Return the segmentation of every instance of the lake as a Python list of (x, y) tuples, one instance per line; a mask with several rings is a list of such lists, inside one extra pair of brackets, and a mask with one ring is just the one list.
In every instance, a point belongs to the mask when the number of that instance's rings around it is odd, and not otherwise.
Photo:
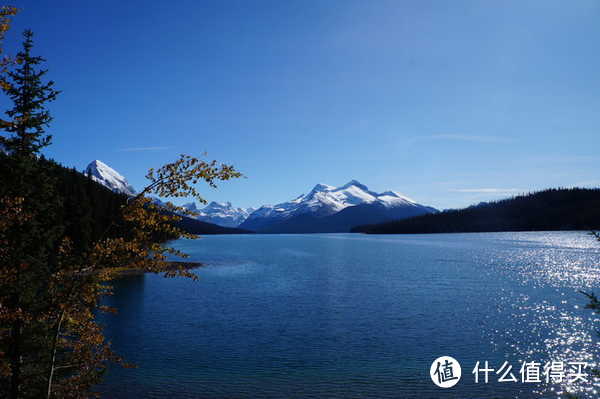
[[(583, 231), (376, 236), (348, 234), (207, 236), (195, 241), (177, 241), (173, 245), (191, 255), (191, 259), (207, 265), (196, 270), (201, 280), (167, 279), (157, 275), (131, 276), (118, 280), (109, 303), (119, 308), (119, 314), (102, 316), (115, 351), (138, 366), (137, 370), (111, 367), (104, 384), (98, 388), (108, 398), (524, 398), (555, 397), (565, 389), (579, 390), (578, 397), (596, 397), (597, 383), (577, 381), (577, 362), (588, 362), (587, 373), (600, 356), (595, 328), (600, 328), (598, 317), (584, 307), (587, 301), (577, 290), (600, 290), (600, 244)], [(462, 378), (453, 388), (437, 388), (430, 376), (430, 367), (435, 358), (448, 355), (461, 364)], [(564, 380), (523, 382), (520, 370), (523, 362), (551, 363), (564, 364)], [(498, 382), (497, 371), (506, 360), (518, 382)], [(486, 385), (480, 372), (478, 384), (472, 372), (477, 362), (493, 370)]]

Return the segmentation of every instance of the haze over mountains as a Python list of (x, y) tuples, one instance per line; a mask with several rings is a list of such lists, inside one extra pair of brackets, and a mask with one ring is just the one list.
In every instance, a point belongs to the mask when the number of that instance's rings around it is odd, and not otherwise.
[[(290, 201), (273, 205), (264, 205), (257, 209), (236, 207), (229, 202), (224, 203), (210, 202), (207, 206), (199, 208), (194, 202), (185, 204), (185, 208), (198, 213), (197, 220), (227, 227), (239, 227), (243, 229), (264, 233), (306, 233), (329, 232), (347, 232), (357, 225), (378, 223), (438, 212), (436, 209), (421, 204), (397, 192), (387, 191), (380, 193), (373, 192), (365, 185), (355, 180), (336, 188), (326, 184), (318, 184), (306, 194), (301, 195)], [(86, 174), (96, 181), (116, 192), (133, 195), (135, 190), (122, 175), (97, 159), (87, 167)]]

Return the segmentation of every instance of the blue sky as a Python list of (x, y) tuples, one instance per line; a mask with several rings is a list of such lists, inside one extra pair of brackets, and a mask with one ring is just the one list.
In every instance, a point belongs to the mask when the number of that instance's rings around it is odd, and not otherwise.
[(600, 23), (600, 2), (596, 1), (370, 1), (362, 0), (216, 1), (83, 1), (37, 0), (12, 3), (22, 8), (5, 43), (10, 52), (20, 40), (21, 30), (29, 26), (37, 35), (36, 53), (46, 57), (49, 74), (63, 94), (52, 106), (54, 143), (45, 153), (66, 165), (83, 169), (93, 159), (100, 159), (125, 175), (136, 188), (143, 187), (145, 170), (173, 160), (181, 153), (199, 155), (236, 165), (248, 178), (223, 184), (218, 190), (203, 189), (207, 200), (230, 201), (239, 206), (256, 206), (289, 200), (321, 182), (337, 186), (355, 178), (376, 191), (397, 190), (425, 204), (447, 209), (549, 187), (600, 186)]

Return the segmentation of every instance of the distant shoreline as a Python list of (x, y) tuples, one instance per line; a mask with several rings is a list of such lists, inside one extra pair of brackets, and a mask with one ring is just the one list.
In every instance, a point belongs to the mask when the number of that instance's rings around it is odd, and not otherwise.
[(439, 213), (423, 215), (389, 222), (354, 227), (351, 231), (372, 234), (415, 234), (440, 233), (543, 231), (592, 230), (600, 229), (600, 189), (576, 188), (568, 189), (551, 189), (520, 195), (507, 199), (484, 203), (458, 210), (447, 210)]

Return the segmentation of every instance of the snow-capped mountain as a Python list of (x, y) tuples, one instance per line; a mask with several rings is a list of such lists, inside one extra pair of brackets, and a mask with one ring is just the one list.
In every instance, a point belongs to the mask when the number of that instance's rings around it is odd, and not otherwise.
[(261, 232), (309, 232), (348, 231), (353, 225), (374, 223), (384, 220), (398, 219), (437, 211), (433, 208), (424, 206), (401, 194), (393, 191), (378, 193), (369, 190), (367, 186), (355, 180), (353, 180), (342, 186), (336, 187), (324, 184), (318, 184), (307, 194), (303, 194), (291, 201), (278, 204), (273, 206), (267, 205), (261, 207), (249, 215), (239, 227)]
[(198, 209), (194, 202), (183, 205), (184, 208), (198, 213), (197, 219), (203, 221), (226, 227), (236, 227), (246, 220), (246, 218), (255, 210), (252, 208), (234, 208), (230, 202), (222, 203), (212, 201), (205, 207)]
[[(353, 180), (342, 186), (336, 187), (324, 184), (318, 184), (309, 192), (290, 201), (274, 205), (265, 205), (257, 209), (233, 207), (231, 203), (210, 202), (207, 206), (199, 209), (194, 202), (182, 206), (197, 213), (196, 220), (226, 227), (237, 227), (252, 231), (270, 233), (348, 232), (353, 227), (360, 225), (373, 224), (436, 212), (436, 209), (422, 205), (396, 191), (386, 191), (382, 193), (373, 192), (360, 182)], [(93, 180), (116, 192), (135, 196), (135, 190), (122, 175), (99, 160), (95, 160), (88, 165), (86, 172)], [(155, 203), (162, 204), (159, 198), (154, 198)]]
[[(88, 165), (86, 169), (85, 174), (93, 180), (115, 192), (130, 195), (135, 195), (135, 190), (127, 181), (123, 176), (113, 169), (99, 160), (95, 160)], [(197, 220), (183, 215), (182, 220), (177, 223), (178, 227), (192, 234), (237, 234), (250, 233), (247, 231), (223, 225), (219, 226), (213, 223), (208, 223), (202, 220)], [(165, 202), (156, 197), (150, 197), (155, 204), (162, 206), (166, 206)]]
[[(252, 208), (234, 208), (230, 202), (225, 203), (211, 202), (205, 208), (198, 209), (195, 203), (194, 202), (183, 205), (183, 207), (199, 214), (195, 219), (201, 221), (219, 225), (225, 227), (236, 227), (243, 222), (254, 209)], [(87, 166), (85, 173), (95, 181), (101, 184), (115, 192), (130, 195), (135, 195), (136, 191), (120, 173), (99, 160), (95, 160)], [(158, 198), (152, 196), (152, 200), (155, 204), (162, 205), (166, 204)]]
[(135, 195), (135, 190), (127, 181), (123, 176), (109, 166), (98, 160), (95, 160), (87, 166), (85, 174), (95, 181), (115, 192), (130, 195)]

